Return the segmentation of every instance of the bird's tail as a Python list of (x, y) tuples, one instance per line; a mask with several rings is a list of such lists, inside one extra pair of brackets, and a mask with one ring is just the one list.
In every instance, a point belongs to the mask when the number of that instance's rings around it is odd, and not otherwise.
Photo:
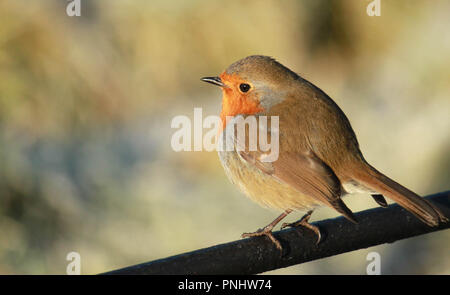
[(377, 192), (394, 201), (404, 208), (412, 213), (429, 226), (438, 226), (440, 222), (446, 222), (448, 220), (440, 210), (430, 202), (391, 179), (384, 175), (365, 162), (364, 165), (356, 172), (351, 177), (351, 178), (364, 186)]

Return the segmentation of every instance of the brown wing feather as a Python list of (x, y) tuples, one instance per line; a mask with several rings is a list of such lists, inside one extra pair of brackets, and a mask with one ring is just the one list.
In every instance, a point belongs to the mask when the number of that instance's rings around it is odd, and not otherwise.
[(311, 152), (303, 154), (294, 152), (285, 152), (280, 154), (277, 160), (271, 163), (261, 161), (260, 159), (266, 153), (258, 151), (244, 151), (239, 152), (242, 159), (253, 165), (265, 173), (291, 186), (303, 194), (310, 196), (335, 209), (352, 222), (357, 223), (356, 219), (352, 212), (340, 198), (341, 192), (341, 185), (339, 180), (330, 167), (328, 166)]
[(290, 185), (300, 192), (313, 197), (319, 200), (323, 203), (333, 208), (350, 220), (356, 223), (356, 220), (352, 212), (344, 203), (340, 198), (341, 192), (341, 185), (339, 180), (330, 167), (328, 166), (311, 152), (307, 154), (285, 153), (281, 154), (278, 160), (272, 163), (274, 170), (272, 176)]

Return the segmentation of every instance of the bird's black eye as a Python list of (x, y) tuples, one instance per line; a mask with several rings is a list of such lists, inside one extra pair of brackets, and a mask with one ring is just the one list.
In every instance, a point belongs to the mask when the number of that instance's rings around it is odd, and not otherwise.
[(239, 85), (240, 90), (245, 93), (246, 91), (247, 93), (250, 89), (250, 85), (245, 83), (243, 83)]

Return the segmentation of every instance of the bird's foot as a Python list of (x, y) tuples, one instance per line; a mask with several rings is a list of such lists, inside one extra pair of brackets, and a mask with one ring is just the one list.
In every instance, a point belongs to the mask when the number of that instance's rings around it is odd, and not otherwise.
[(321, 233), (319, 227), (316, 226), (311, 224), (308, 222), (311, 216), (312, 212), (313, 211), (311, 211), (306, 214), (299, 220), (295, 222), (291, 223), (284, 223), (281, 225), (281, 229), (283, 229), (287, 227), (295, 227), (302, 226), (307, 228), (311, 230), (317, 235), (317, 239), (316, 244), (317, 245), (320, 243), (321, 239)]
[(244, 233), (240, 236), (243, 238), (252, 237), (263, 236), (267, 236), (275, 245), (277, 249), (282, 250), (282, 247), (279, 241), (274, 237), (272, 232), (273, 226), (270, 226), (270, 225), (251, 233)]

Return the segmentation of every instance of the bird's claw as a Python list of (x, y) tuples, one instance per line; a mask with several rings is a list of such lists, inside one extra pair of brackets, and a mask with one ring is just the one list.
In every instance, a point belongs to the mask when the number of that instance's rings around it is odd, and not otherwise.
[(308, 221), (311, 214), (306, 214), (306, 215), (302, 217), (299, 221), (291, 223), (284, 223), (281, 225), (281, 229), (283, 229), (287, 227), (295, 227), (302, 226), (307, 228), (311, 230), (317, 235), (317, 239), (316, 244), (317, 245), (320, 243), (321, 239), (321, 234), (320, 229), (316, 226), (309, 223)]
[(276, 248), (280, 250), (281, 252), (282, 248), (281, 243), (273, 236), (272, 229), (270, 228), (264, 227), (266, 228), (259, 229), (255, 232), (251, 233), (244, 233), (240, 236), (243, 238), (255, 237), (260, 236), (266, 236), (275, 244)]

